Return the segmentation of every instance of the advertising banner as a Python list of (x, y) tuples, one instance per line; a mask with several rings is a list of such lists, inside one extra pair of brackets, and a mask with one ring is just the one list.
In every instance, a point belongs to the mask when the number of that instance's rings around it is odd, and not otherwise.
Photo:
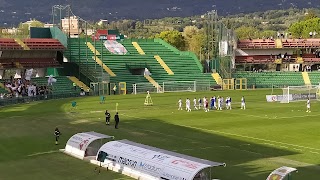
[(68, 140), (65, 148), (65, 152), (76, 156), (79, 157), (83, 157), (85, 156), (85, 152), (89, 145), (94, 141), (100, 139), (112, 138), (112, 136), (103, 135), (98, 133), (92, 132), (85, 132), (83, 133), (78, 133), (74, 135)]
[(288, 95), (290, 96), (286, 95), (266, 95), (266, 98), (267, 102), (280, 102), (284, 100), (288, 100), (286, 99), (289, 98), (289, 101), (293, 101), (293, 95), (291, 94)]
[(112, 162), (124, 166), (128, 167), (139, 172), (143, 172), (144, 173), (160, 179), (165, 179), (186, 180), (193, 179), (197, 173), (203, 169), (210, 167), (210, 165), (197, 162), (161, 152), (146, 148), (129, 144), (124, 143), (119, 141), (112, 141), (105, 144), (99, 149), (98, 153), (101, 151), (105, 152), (109, 155), (104, 163), (108, 164)]
[(303, 94), (292, 94), (292, 100), (296, 101), (301, 100), (305, 100), (309, 98), (310, 99), (315, 99), (317, 98), (316, 93), (305, 93)]

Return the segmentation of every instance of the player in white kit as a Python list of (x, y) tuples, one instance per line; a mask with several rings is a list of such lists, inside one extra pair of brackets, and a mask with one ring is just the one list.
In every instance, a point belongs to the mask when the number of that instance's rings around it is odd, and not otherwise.
[(308, 98), (306, 105), (307, 103), (307, 111), (305, 111), (310, 113), (311, 112), (310, 107), (311, 109), (310, 99)]
[(197, 105), (197, 99), (195, 97), (193, 101), (194, 105), (194, 110), (198, 110)]
[(244, 95), (241, 99), (241, 109), (245, 110), (246, 108)]
[(217, 110), (222, 110), (222, 106), (221, 99), (222, 101), (221, 97), (218, 96), (217, 103), (218, 103), (218, 107)]
[(181, 97), (178, 101), (178, 110), (182, 110), (182, 102)]
[(187, 112), (191, 112), (190, 103), (190, 99), (188, 97), (186, 100), (186, 108)]

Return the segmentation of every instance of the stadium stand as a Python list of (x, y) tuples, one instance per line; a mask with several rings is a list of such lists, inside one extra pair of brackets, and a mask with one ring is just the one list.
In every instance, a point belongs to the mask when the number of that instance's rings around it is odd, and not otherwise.
[(319, 85), (320, 83), (320, 72), (309, 72), (308, 75), (309, 73), (309, 77), (312, 85)]
[(319, 79), (318, 72), (314, 71), (319, 71), (320, 55), (319, 51), (320, 43), (320, 39), (287, 39), (284, 38), (275, 40), (265, 39), (242, 40), (238, 41), (235, 59), (235, 63), (237, 67), (241, 67), (248, 72), (239, 72), (233, 73), (233, 77), (244, 78), (248, 78), (248, 86), (263, 87), (271, 87), (272, 85), (281, 86), (286, 86), (318, 84)]
[(250, 87), (254, 86), (258, 88), (270, 88), (273, 86), (284, 87), (289, 85), (296, 86), (300, 86), (305, 84), (305, 83), (301, 74), (302, 73), (296, 72), (255, 72), (257, 73), (251, 72), (236, 72), (238, 73), (233, 73), (233, 78), (247, 78), (248, 84)]
[[(85, 39), (69, 39), (69, 49), (65, 54), (71, 62), (81, 65), (87, 65), (89, 70), (93, 73), (100, 69), (92, 58), (95, 54), (116, 76), (110, 76), (110, 82), (126, 82), (129, 93), (132, 89), (132, 84), (143, 82), (150, 82), (150, 79), (144, 76), (143, 71), (140, 71), (140, 74), (135, 74), (134, 70), (147, 68), (151, 73), (151, 77), (156, 83), (161, 84), (166, 81), (203, 81), (215, 85), (216, 83), (210, 74), (203, 74), (201, 64), (197, 62), (199, 61), (194, 54), (186, 52), (182, 52), (165, 43), (158, 39), (127, 39), (119, 42), (126, 48), (127, 53), (123, 55), (114, 54), (107, 50), (101, 41), (93, 41), (88, 39), (87, 43)], [(139, 45), (140, 49), (139, 52), (134, 45)], [(94, 75), (99, 77), (99, 72)]]
[(28, 39), (24, 39), (23, 42), (25, 45), (25, 46), (29, 47), (30, 50), (49, 50), (62, 51), (66, 49), (57, 39), (43, 38), (32, 38)]
[(0, 50), (23, 50), (22, 46), (19, 45), (14, 39), (4, 38), (0, 38)]

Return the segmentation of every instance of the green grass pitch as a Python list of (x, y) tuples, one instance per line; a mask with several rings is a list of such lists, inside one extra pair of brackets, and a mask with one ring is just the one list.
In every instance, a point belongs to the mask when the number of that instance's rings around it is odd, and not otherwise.
[[(106, 104), (99, 104), (99, 97), (89, 97), (74, 99), (53, 100), (0, 108), (0, 180), (33, 180), (37, 179), (56, 180), (82, 180), (89, 179), (94, 180), (103, 179), (118, 180), (132, 179), (105, 169), (99, 176), (94, 171), (95, 166), (83, 161), (68, 156), (57, 151), (65, 146), (66, 141), (76, 132), (93, 131), (114, 136), (118, 139), (125, 139), (201, 158), (219, 162), (225, 162), (228, 166), (214, 168), (214, 178), (225, 180), (264, 180), (272, 170), (282, 166), (296, 167), (300, 171), (294, 174), (293, 179), (298, 180), (320, 180), (320, 102), (312, 101), (311, 107), (312, 113), (306, 113), (306, 102), (297, 102), (288, 104), (272, 103), (266, 103), (265, 94), (270, 94), (271, 90), (249, 90), (247, 91), (219, 91), (207, 92), (151, 94), (154, 106), (147, 107), (143, 105), (146, 94), (142, 95), (110, 96), (106, 97)], [(209, 97), (214, 96), (231, 96), (233, 101), (233, 110), (211, 111), (207, 113), (203, 111), (177, 111), (177, 102), (179, 98), (186, 99), (187, 97), (191, 99), (205, 96)], [(119, 103), (120, 124), (119, 129), (105, 125), (104, 113), (106, 109), (110, 110), (113, 118), (116, 103)], [(57, 125), (62, 133), (59, 145), (55, 146), (53, 132)], [(240, 110), (240, 99), (243, 94), (246, 98), (247, 110)], [(71, 104), (73, 100), (77, 101), (78, 106), (74, 113), (71, 112)]]

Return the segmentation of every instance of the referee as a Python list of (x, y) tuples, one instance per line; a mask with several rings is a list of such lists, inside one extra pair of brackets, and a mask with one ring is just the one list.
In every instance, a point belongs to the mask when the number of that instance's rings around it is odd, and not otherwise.
[(105, 113), (106, 119), (106, 125), (110, 125), (110, 118), (111, 116), (109, 112), (108, 111), (107, 109)]
[(60, 137), (61, 133), (57, 127), (56, 127), (54, 132), (55, 138), (56, 139), (55, 144), (58, 145), (59, 135)]

